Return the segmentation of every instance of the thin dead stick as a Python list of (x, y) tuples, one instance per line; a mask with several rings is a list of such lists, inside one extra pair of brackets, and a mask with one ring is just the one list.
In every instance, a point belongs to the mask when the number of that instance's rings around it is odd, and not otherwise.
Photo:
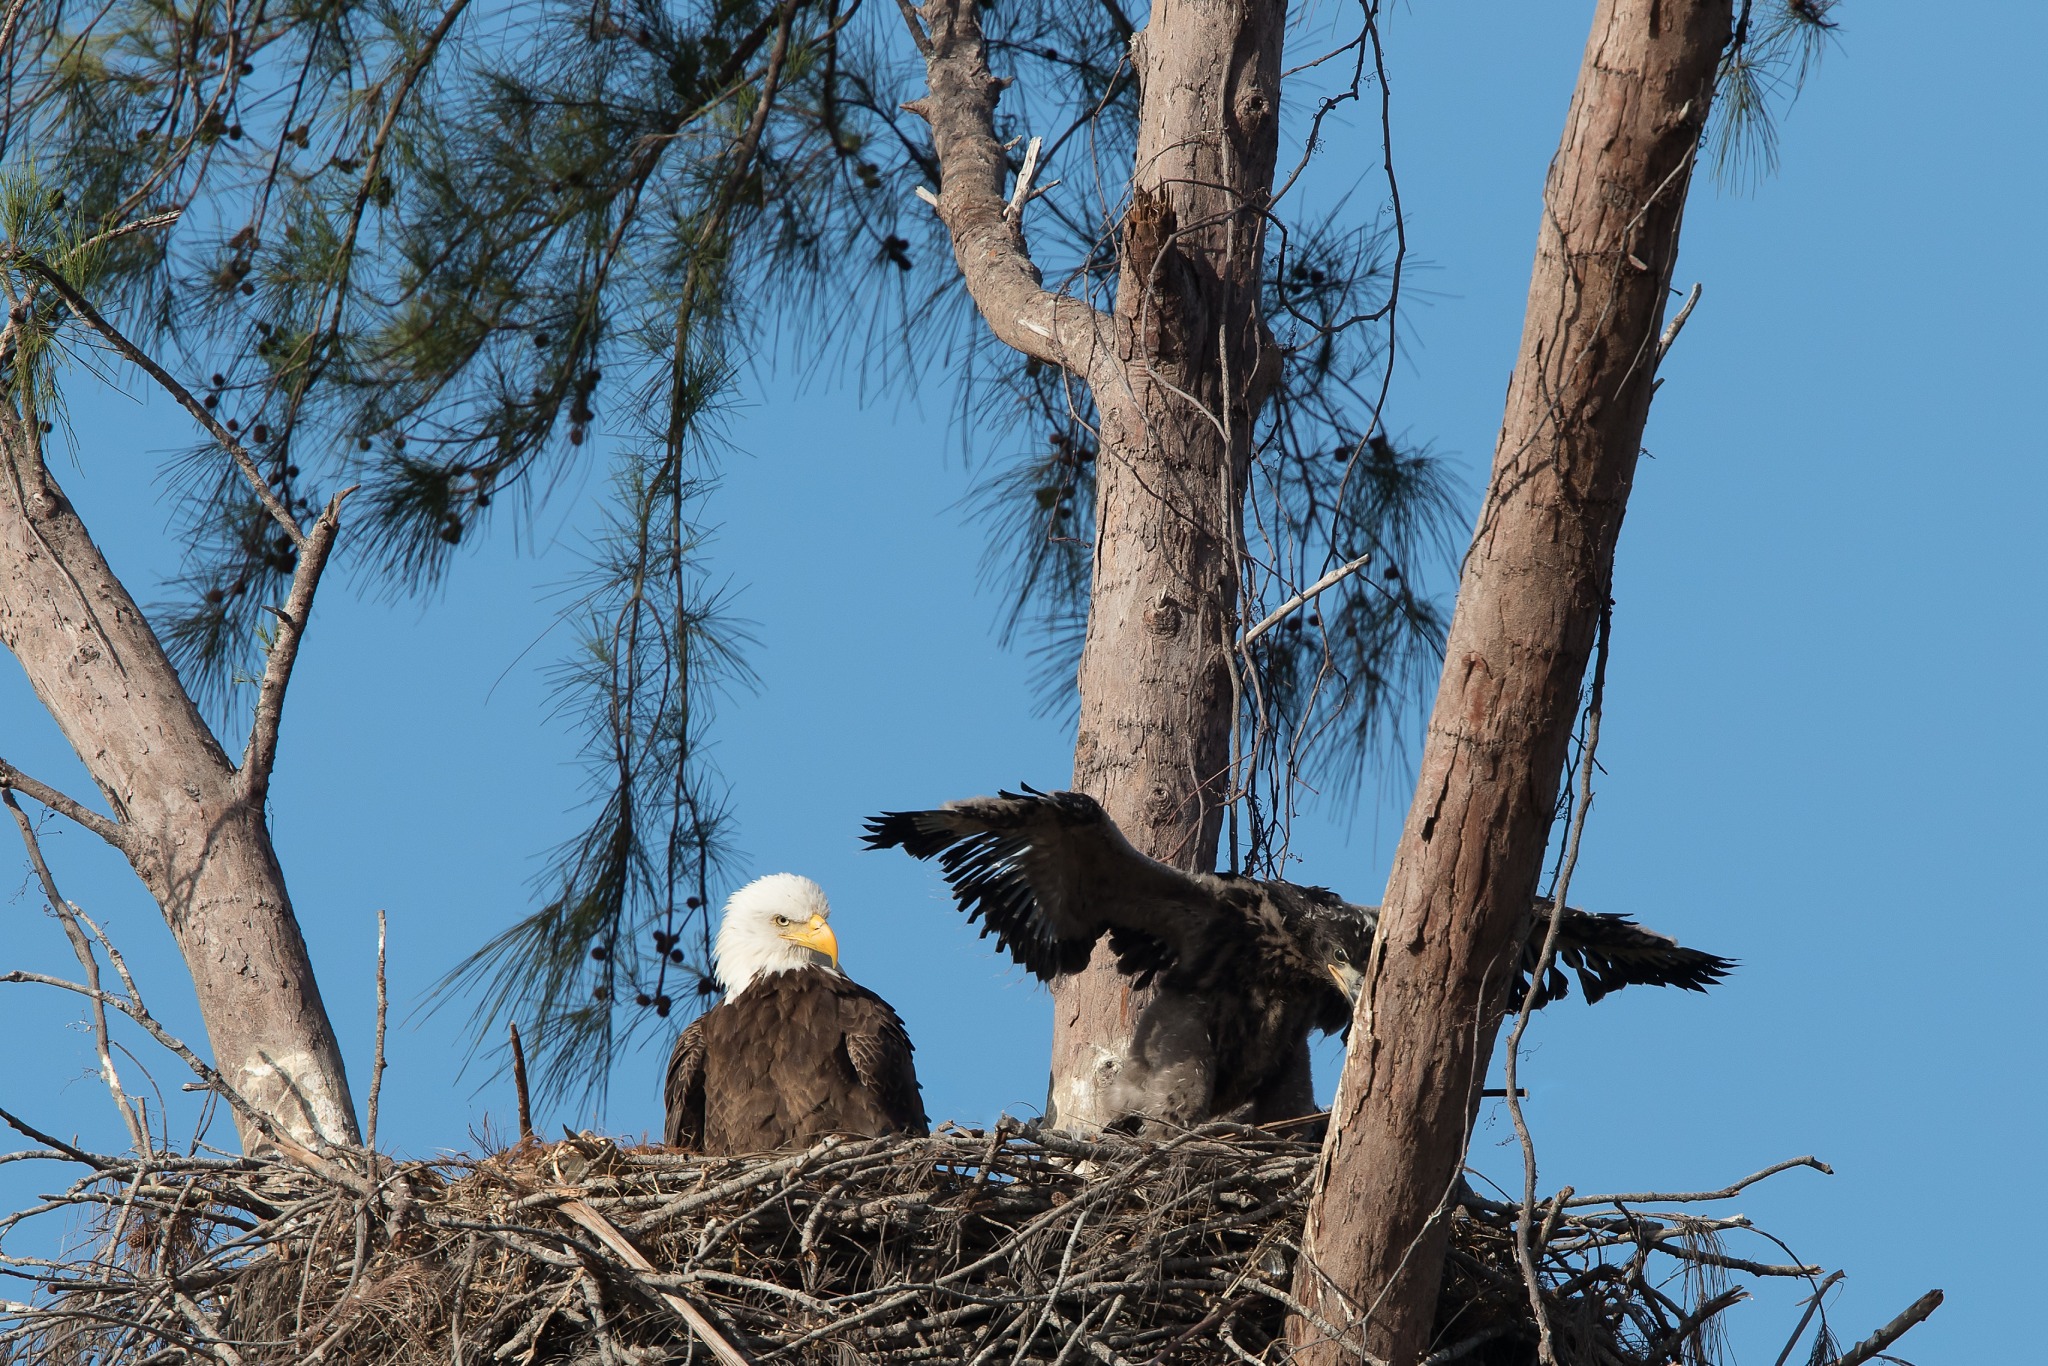
[(1536, 1200), (1537, 1166), (1533, 1140), (1524, 1116), (1518, 1082), (1518, 1052), (1545, 977), (1553, 961), (1571, 877), (1574, 870), (1592, 797), (1591, 779), (1600, 730), (1611, 625), (1611, 602), (1603, 602), (1599, 621), (1593, 677), (1587, 708), (1585, 745), (1579, 759), (1579, 793), (1557, 882), (1551, 895), (1543, 942), (1507, 1043), (1504, 1067), (1507, 1102), (1523, 1155), (1524, 1188), (1521, 1212), (1515, 1224), (1515, 1247), (1539, 1333), (1539, 1360), (1546, 1366), (1558, 1366), (1530, 1228)]
[[(572, 1198), (557, 1206), (562, 1213), (595, 1236), (610, 1250), (636, 1272), (658, 1274), (652, 1264), (608, 1219), (581, 1199)], [(658, 1290), (659, 1297), (683, 1319), (719, 1360), (727, 1366), (752, 1366), (751, 1359), (734, 1346), (700, 1310), (684, 1297), (667, 1290)]]
[(1656, 352), (1656, 362), (1660, 364), (1676, 340), (1703, 294), (1702, 285), (1696, 282), (1678, 313), (1665, 328), (1658, 342)]
[(112, 1165), (108, 1160), (87, 1152), (46, 1133), (1, 1107), (0, 1122), (36, 1142), (42, 1143), (71, 1159), (99, 1171), (106, 1170)]
[(17, 824), (31, 862), (53, 914), (58, 919), (85, 974), (87, 987), (94, 993), (90, 1006), (97, 1055), (103, 1080), (139, 1154), (149, 1152), (148, 1136), (130, 1098), (125, 1093), (114, 1064), (105, 1005), (100, 993), (100, 975), (97, 956), (78, 922), (76, 910), (63, 899), (42, 852), (33, 825), (8, 786), (0, 786), (0, 799), (11, 812)]
[(367, 1103), (367, 1121), (365, 1146), (374, 1152), (376, 1147), (381, 1086), (386, 1065), (385, 1045), (388, 1004), (386, 970), (386, 912), (381, 907), (377, 912), (376, 1010), (373, 1067)]
[(1882, 1328), (1833, 1361), (1829, 1366), (1857, 1366), (1882, 1352), (1910, 1329), (1926, 1319), (1944, 1300), (1944, 1291), (1934, 1288), (1923, 1295)]
[[(173, 225), (181, 218), (183, 210), (174, 208), (165, 212), (130, 221), (88, 237), (69, 250), (61, 260), (69, 261), (94, 248), (135, 233)], [(0, 43), (0, 49), (4, 49), (4, 43)]]
[(519, 1139), (523, 1142), (532, 1139), (534, 1135), (531, 1118), (530, 1099), (525, 1055), (516, 1021), (508, 1021), (509, 1041), (516, 1098)]
[(177, 1056), (200, 1079), (201, 1087), (227, 1101), (236, 1113), (280, 1150), (319, 1175), (358, 1194), (369, 1194), (373, 1184), (282, 1133), (267, 1115), (255, 1108), (220, 1072), (200, 1058), (188, 1045), (165, 1029), (140, 1003), (124, 967), (120, 972), (132, 995), (124, 998), (47, 974), (18, 970), (0, 973), (0, 984), (36, 984), (71, 992), (113, 1007), (142, 1028), (156, 1042)]
[(1031, 187), (1036, 170), (1042, 145), (1041, 137), (1033, 136), (1028, 143), (1024, 160), (1016, 180), (1012, 196), (1006, 208), (1005, 215), (1014, 222), (1021, 220), (1025, 205), (1032, 196)]
[(1822, 1281), (1808, 1300), (1803, 1314), (1784, 1348), (1773, 1366), (1784, 1366), (1818, 1309), (1827, 1291), (1845, 1276), (1845, 1272), (1837, 1270)]
[(1675, 1193), (1643, 1192), (1578, 1196), (1566, 1202), (1566, 1209), (1597, 1205), (1707, 1202), (1731, 1198), (1748, 1187), (1773, 1175), (1797, 1167), (1807, 1167), (1833, 1176), (1832, 1167), (1812, 1155), (1805, 1155), (1773, 1164), (1719, 1190)]
[(1679, 1349), (1689, 1338), (1699, 1333), (1709, 1320), (1732, 1306), (1749, 1298), (1748, 1292), (1740, 1287), (1732, 1287), (1700, 1304), (1652, 1346), (1645, 1359), (1652, 1361), (1674, 1360)]
[(1311, 585), (1288, 599), (1243, 635), (1237, 644), (1240, 650), (1247, 648), (1260, 637), (1319, 595), (1365, 567), (1372, 558), (1372, 552), (1367, 553), (1331, 570)]

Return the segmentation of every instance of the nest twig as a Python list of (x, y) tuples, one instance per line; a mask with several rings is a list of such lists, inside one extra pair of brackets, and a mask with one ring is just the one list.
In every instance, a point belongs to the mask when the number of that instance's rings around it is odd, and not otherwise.
[[(994, 1366), (1282, 1361), (1299, 1233), (1318, 1150), (1256, 1129), (1217, 1124), (1167, 1142), (1085, 1141), (1008, 1122), (989, 1132), (946, 1126), (930, 1137), (824, 1141), (803, 1152), (757, 1158), (717, 1158), (619, 1146), (589, 1135), (459, 1161), (396, 1163), (365, 1151), (351, 1154), (349, 1178), (285, 1158), (111, 1157), (48, 1148), (48, 1159), (87, 1165), (75, 1183), (33, 1210), (0, 1219), (0, 1240), (31, 1216), (86, 1210), (97, 1235), (76, 1261), (0, 1256), (0, 1265), (41, 1282), (34, 1303), (0, 1303), (0, 1360), (63, 1364), (220, 1363), (589, 1363), (599, 1366), (672, 1359), (804, 1363), (955, 1361)], [(1729, 1191), (1543, 1202), (1530, 1226), (1560, 1359), (1626, 1366), (1700, 1359), (1703, 1336), (1741, 1294), (1725, 1286), (1726, 1273), (1814, 1278), (1820, 1269), (1730, 1255), (1718, 1240), (1745, 1220), (1643, 1212), (1637, 1205), (1726, 1198)], [(1433, 1366), (1530, 1362), (1538, 1336), (1514, 1247), (1520, 1208), (1466, 1193), (1456, 1207)]]

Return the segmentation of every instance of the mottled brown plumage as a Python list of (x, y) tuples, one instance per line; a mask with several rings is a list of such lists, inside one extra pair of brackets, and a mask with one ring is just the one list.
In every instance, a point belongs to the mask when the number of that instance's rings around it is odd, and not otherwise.
[(802, 1145), (827, 1134), (874, 1136), (897, 1131), (927, 1132), (928, 1124), (912, 1059), (913, 1047), (898, 1015), (883, 999), (830, 967), (808, 966), (761, 975), (690, 1025), (677, 1040), (667, 1070), (665, 1143), (717, 1154), (761, 1152)]
[[(1173, 868), (1137, 852), (1094, 798), (1075, 792), (1042, 793), (1029, 788), (931, 810), (883, 813), (867, 822), (870, 848), (900, 847), (918, 859), (936, 859), (960, 907), (1024, 967), (1044, 980), (1080, 970), (1106, 937), (1120, 971), (1139, 985), (1156, 982), (1160, 990), (1143, 1009), (1122, 1056), (1097, 1048), (1094, 1111), (1182, 1126), (1248, 1110), (1255, 1121), (1293, 1117), (1305, 1091), (1298, 1078), (1311, 1032), (1345, 1030), (1377, 930), (1378, 907), (1352, 904), (1324, 888)], [(1730, 960), (1686, 948), (1623, 917), (1564, 909), (1554, 956), (1535, 1005), (1568, 995), (1570, 967), (1589, 1002), (1631, 983), (1704, 990), (1734, 967)], [(1499, 1008), (1516, 1009), (1538, 957), (1548, 902), (1536, 901), (1515, 974), (1500, 974)]]

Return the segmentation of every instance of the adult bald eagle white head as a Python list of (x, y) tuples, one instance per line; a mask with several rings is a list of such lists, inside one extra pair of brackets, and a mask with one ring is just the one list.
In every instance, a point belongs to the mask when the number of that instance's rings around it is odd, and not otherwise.
[[(1304, 1111), (1306, 1043), (1311, 1032), (1347, 1029), (1378, 923), (1378, 907), (1348, 903), (1326, 889), (1228, 874), (1186, 873), (1138, 853), (1092, 797), (1026, 790), (957, 802), (938, 810), (886, 813), (867, 822), (869, 847), (900, 847), (922, 860), (936, 857), (959, 905), (1022, 966), (1044, 980), (1081, 969), (1105, 933), (1123, 974), (1161, 988), (1137, 1022), (1127, 1055), (1102, 1055), (1087, 1110), (1110, 1118), (1187, 1125), (1238, 1112), (1256, 1121), (1293, 1118)], [(1564, 967), (1573, 969), (1589, 1002), (1631, 983), (1704, 989), (1734, 966), (1729, 960), (1679, 946), (1623, 917), (1566, 908), (1561, 921), (1555, 960), (1538, 994), (1539, 1006), (1569, 993)], [(1520, 970), (1501, 998), (1518, 1003), (1540, 947), (1526, 937)], [(1049, 1097), (1049, 1117), (1058, 1119), (1061, 1096)]]
[(816, 882), (791, 874), (773, 874), (749, 883), (728, 898), (714, 946), (714, 968), (726, 999), (686, 1027), (674, 1046), (666, 1073), (664, 1143), (714, 1154), (751, 1153), (802, 1145), (830, 1133), (873, 1136), (902, 1131), (924, 1133), (928, 1126), (906, 1029), (891, 1006), (841, 973), (827, 898)]

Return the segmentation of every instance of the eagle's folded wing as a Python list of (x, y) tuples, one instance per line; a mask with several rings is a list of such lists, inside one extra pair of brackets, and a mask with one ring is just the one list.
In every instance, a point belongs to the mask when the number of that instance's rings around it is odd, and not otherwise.
[[(1622, 914), (1596, 914), (1567, 905), (1560, 923), (1553, 964), (1535, 1002), (1539, 1007), (1570, 994), (1563, 968), (1572, 969), (1589, 1004), (1622, 987), (1633, 985), (1671, 986), (1703, 992), (1737, 966), (1733, 960), (1679, 945), (1674, 939), (1647, 929)], [(1518, 1006), (1528, 977), (1541, 950), (1549, 904), (1539, 899), (1512, 1002)]]
[(698, 1149), (703, 1146), (705, 1127), (705, 1042), (702, 1017), (689, 1025), (677, 1038), (666, 1071), (664, 1088), (665, 1116), (663, 1143), (668, 1146)]
[(1028, 789), (957, 802), (938, 810), (884, 813), (867, 822), (866, 842), (870, 848), (900, 847), (921, 860), (936, 857), (960, 907), (992, 934), (1019, 964), (1043, 980), (1082, 969), (1103, 932), (1114, 931), (1120, 958), (1131, 954), (1154, 971), (1177, 954), (1217, 911), (1216, 898), (1194, 878), (1134, 850), (1094, 798), (1071, 792), (1044, 793)]
[(899, 1015), (879, 996), (861, 987), (841, 1003), (846, 1052), (860, 1083), (873, 1093), (891, 1123), (901, 1130), (924, 1133), (930, 1128), (914, 1067), (912, 1043)]

